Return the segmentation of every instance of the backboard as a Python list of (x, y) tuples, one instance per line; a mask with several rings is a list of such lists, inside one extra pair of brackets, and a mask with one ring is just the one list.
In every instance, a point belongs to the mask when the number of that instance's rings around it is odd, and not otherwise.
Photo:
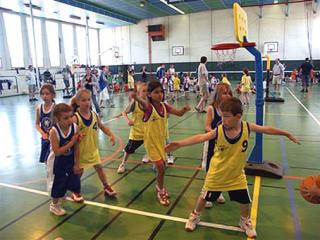
[(233, 5), (234, 21), (234, 27), (237, 41), (241, 43), (242, 43), (245, 41), (247, 41), (248, 34), (248, 30), (247, 15), (245, 11), (241, 7), (238, 3), (234, 3)]

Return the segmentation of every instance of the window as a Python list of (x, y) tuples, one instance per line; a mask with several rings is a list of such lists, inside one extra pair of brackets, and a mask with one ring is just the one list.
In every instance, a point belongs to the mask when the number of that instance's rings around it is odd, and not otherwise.
[(86, 57), (87, 57), (86, 42), (86, 34), (85, 29), (86, 28), (77, 26), (76, 29), (77, 40), (78, 56), (81, 65), (82, 64), (87, 64)]
[(69, 65), (71, 65), (74, 54), (74, 50), (73, 33), (73, 29), (72, 25), (66, 24), (62, 24), (63, 39), (64, 43), (64, 47), (66, 62)]
[[(42, 39), (41, 22), (39, 19), (35, 19), (34, 17), (35, 38), (36, 43), (36, 47), (37, 59), (38, 67), (43, 67), (43, 54)], [(33, 65), (35, 65), (35, 56), (33, 35), (31, 18), (27, 18), (27, 25), (29, 41), (29, 45)]]
[(98, 65), (98, 33), (96, 29), (89, 29), (89, 33), (90, 47), (90, 52), (91, 64), (94, 65)]
[(46, 21), (46, 28), (48, 44), (50, 61), (51, 62), (51, 66), (60, 66), (60, 52), (59, 45), (58, 28), (58, 24), (55, 22), (50, 21)]
[(113, 30), (114, 29), (108, 28), (106, 29), (101, 29), (100, 32), (100, 48), (101, 64), (103, 65), (107, 65), (112, 64), (112, 59), (113, 55), (112, 48), (114, 46), (114, 42), (113, 39), (115, 38), (115, 34)]
[(23, 55), (22, 37), (20, 16), (12, 14), (4, 13), (3, 14), (3, 15), (8, 44), (10, 54), (11, 62), (12, 67), (20, 67), (24, 66)]

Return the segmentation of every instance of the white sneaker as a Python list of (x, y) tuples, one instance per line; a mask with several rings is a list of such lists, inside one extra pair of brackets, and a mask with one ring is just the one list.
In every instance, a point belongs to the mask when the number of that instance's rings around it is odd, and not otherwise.
[(250, 218), (246, 218), (240, 217), (240, 220), (239, 225), (241, 229), (243, 229), (247, 236), (247, 237), (252, 238), (258, 237), (257, 236), (256, 230), (253, 227), (251, 221), (251, 219)]
[(167, 163), (171, 165), (175, 164), (174, 163), (174, 155), (173, 157), (172, 153), (168, 153), (167, 156)]
[(212, 208), (213, 207), (213, 203), (209, 201), (206, 201), (204, 207), (207, 208)]
[(49, 210), (55, 215), (58, 216), (62, 216), (66, 214), (66, 212), (61, 206), (58, 202), (58, 204), (55, 204), (51, 203), (50, 206)]
[(119, 174), (121, 174), (125, 172), (126, 168), (126, 163), (122, 162), (119, 166), (117, 172)]
[(185, 225), (185, 230), (189, 232), (194, 231), (196, 227), (196, 226), (200, 221), (200, 214), (197, 214), (193, 211), (190, 215), (188, 220)]
[(74, 191), (71, 195), (71, 199), (75, 202), (77, 203), (81, 203), (85, 200), (84, 199), (80, 193), (75, 193)]
[(216, 202), (220, 204), (224, 204), (225, 203), (225, 199), (222, 193), (221, 193), (216, 201)]
[(144, 155), (143, 159), (142, 160), (143, 163), (147, 163), (151, 160), (149, 160), (147, 155)]

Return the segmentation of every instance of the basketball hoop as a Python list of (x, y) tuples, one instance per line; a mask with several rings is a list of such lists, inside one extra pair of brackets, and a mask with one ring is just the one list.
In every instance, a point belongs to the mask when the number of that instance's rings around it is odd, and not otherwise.
[(256, 44), (253, 42), (245, 42), (241, 43), (228, 43), (216, 44), (211, 47), (211, 50), (215, 51), (217, 57), (218, 63), (223, 64), (221, 63), (230, 62), (234, 62), (236, 55), (237, 49), (243, 47), (254, 47)]

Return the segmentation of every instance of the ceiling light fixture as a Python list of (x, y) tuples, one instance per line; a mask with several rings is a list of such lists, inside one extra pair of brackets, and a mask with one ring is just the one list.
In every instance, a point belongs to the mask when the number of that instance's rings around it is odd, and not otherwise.
[(159, 1), (165, 4), (178, 12), (182, 14), (186, 14), (184, 12), (173, 5), (172, 4), (168, 4), (166, 0), (161, 0)]
[(140, 1), (139, 5), (140, 7), (144, 7), (145, 5), (145, 1)]

